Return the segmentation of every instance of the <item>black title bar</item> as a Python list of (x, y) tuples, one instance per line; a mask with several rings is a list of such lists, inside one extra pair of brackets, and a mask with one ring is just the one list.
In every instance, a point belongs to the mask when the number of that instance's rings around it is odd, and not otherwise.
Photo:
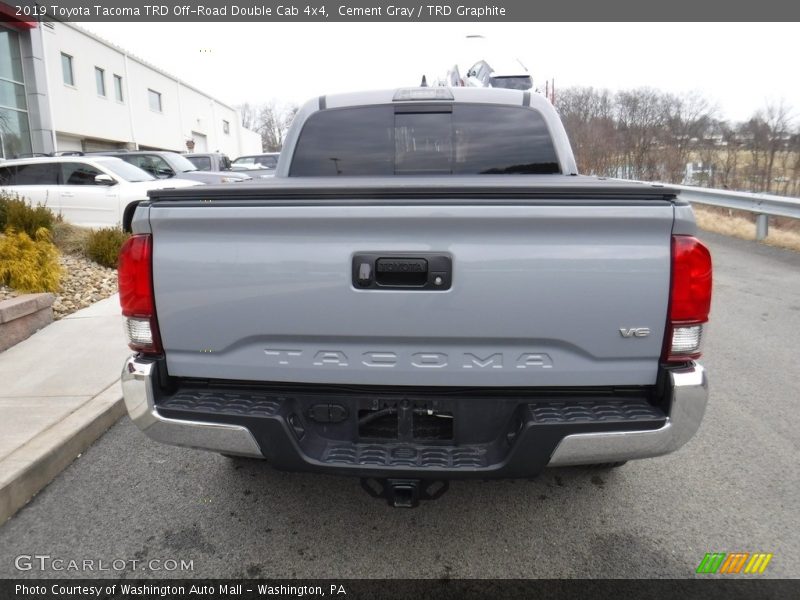
[(796, 598), (800, 589), (800, 580), (783, 580), (737, 577), (726, 579), (699, 578), (684, 580), (458, 580), (445, 579), (389, 580), (384, 579), (332, 580), (268, 580), (164, 579), (158, 580), (100, 579), (0, 580), (0, 598), (20, 600), (28, 598), (38, 600), (84, 600), (90, 598), (132, 600), (156, 598), (170, 600), (218, 600), (222, 598), (234, 600), (318, 598), (352, 600), (370, 599), (417, 600), (430, 598), (467, 600), (489, 598), (500, 600), (520, 598), (556, 600), (590, 598), (594, 600), (628, 598), (706, 600), (721, 598), (732, 600), (757, 598), (761, 600)]
[[(0, 0), (0, 21), (30, 21), (43, 20), (117, 22), (376, 22), (525, 22), (592, 21), (598, 22), (673, 21), (677, 22), (800, 21), (800, 3), (775, 0), (714, 2), (691, 0), (650, 1), (644, 0), (572, 0), (568, 2), (533, 0), (456, 0), (452, 1), (406, 0), (217, 0), (194, 1), (154, 0), (150, 2), (126, 0)], [(653, 40), (653, 44), (670, 44), (671, 39)], [(680, 27), (676, 25), (676, 40), (680, 38)]]

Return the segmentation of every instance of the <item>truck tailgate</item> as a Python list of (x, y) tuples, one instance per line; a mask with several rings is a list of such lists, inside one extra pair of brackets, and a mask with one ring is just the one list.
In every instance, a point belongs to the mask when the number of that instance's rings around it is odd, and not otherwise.
[[(497, 204), (403, 204), (355, 203), (251, 205), (152, 203), (149, 221), (153, 236), (153, 286), (168, 370), (171, 376), (285, 382), (435, 386), (541, 386), (648, 385), (655, 384), (668, 307), (673, 206), (667, 199), (642, 202), (519, 203), (498, 208)], [(354, 257), (363, 253), (378, 256), (441, 256), (450, 258), (449, 289), (361, 289), (354, 281)]]

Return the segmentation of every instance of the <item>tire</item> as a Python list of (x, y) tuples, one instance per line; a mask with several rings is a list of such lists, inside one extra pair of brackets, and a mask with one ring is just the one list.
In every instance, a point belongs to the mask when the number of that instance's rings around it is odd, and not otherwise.
[(132, 229), (131, 224), (132, 224), (133, 214), (139, 203), (138, 201), (130, 204), (125, 208), (123, 215), (123, 220), (121, 225), (124, 232), (131, 233)]

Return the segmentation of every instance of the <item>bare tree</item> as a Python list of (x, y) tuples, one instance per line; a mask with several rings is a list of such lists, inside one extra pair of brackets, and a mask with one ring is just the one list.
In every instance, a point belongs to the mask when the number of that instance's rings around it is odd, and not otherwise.
[(745, 185), (749, 191), (764, 191), (766, 187), (766, 168), (769, 140), (769, 134), (768, 127), (763, 118), (763, 114), (759, 111), (748, 121), (741, 126), (740, 131), (744, 141), (744, 145), (747, 150), (750, 160), (749, 164), (745, 166), (744, 173)]
[(625, 177), (633, 179), (657, 179), (659, 174), (658, 163), (656, 153), (659, 136), (664, 126), (663, 98), (656, 90), (649, 88), (640, 88), (633, 90), (620, 92), (615, 96), (616, 114), (623, 154), (625, 158), (624, 171)]
[(241, 115), (242, 126), (259, 134), (262, 141), (262, 152), (276, 152), (281, 150), (286, 133), (299, 108), (296, 104), (281, 105), (275, 99), (269, 102), (258, 104), (245, 103), (236, 107)]
[(793, 156), (790, 179), (791, 179), (787, 194), (794, 196), (800, 196), (800, 131), (796, 131), (790, 139), (789, 148), (789, 153)]
[(790, 110), (782, 100), (777, 104), (773, 103), (769, 103), (764, 112), (764, 120), (767, 130), (767, 150), (765, 180), (766, 178), (766, 192), (772, 191), (774, 179), (774, 169), (776, 156), (780, 151), (785, 149), (788, 140), (790, 136)]
[(242, 126), (246, 129), (253, 131), (255, 131), (257, 126), (257, 119), (259, 111), (258, 106), (249, 103), (245, 103), (236, 107), (240, 113)]
[(721, 123), (720, 128), (721, 132), (720, 167), (718, 171), (720, 184), (725, 189), (738, 189), (740, 186), (739, 175), (739, 159), (742, 148), (743, 142), (737, 128), (727, 123)]
[(559, 94), (556, 105), (569, 136), (580, 172), (597, 175), (616, 176), (619, 165), (619, 152), (616, 140), (616, 127), (614, 119), (613, 102), (609, 91), (586, 88), (567, 88)]
[[(667, 94), (661, 97), (664, 124), (661, 143), (664, 149), (661, 179), (674, 183), (681, 183), (685, 175), (686, 167), (694, 149), (700, 150), (714, 122), (714, 109), (707, 100), (696, 92), (680, 96)], [(705, 153), (704, 167), (713, 173), (713, 153)]]
[(262, 147), (265, 152), (276, 152), (281, 150), (286, 133), (299, 108), (295, 105), (290, 105), (287, 107), (278, 105), (274, 100), (263, 105), (259, 113), (257, 130), (260, 134), (262, 139)]
[(717, 109), (698, 93), (675, 95), (647, 88), (621, 91), (617, 93), (585, 87), (574, 87), (561, 90), (556, 105), (570, 139), (579, 168), (584, 173), (637, 179), (681, 182), (684, 178), (687, 164), (699, 160), (704, 167), (693, 182), (705, 186), (800, 195), (800, 131), (793, 123), (790, 109), (783, 103), (769, 104), (744, 123), (734, 124), (717, 119)]

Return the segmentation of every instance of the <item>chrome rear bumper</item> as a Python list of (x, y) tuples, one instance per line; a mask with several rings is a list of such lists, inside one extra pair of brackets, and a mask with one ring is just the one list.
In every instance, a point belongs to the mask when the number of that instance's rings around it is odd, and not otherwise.
[(249, 430), (242, 426), (170, 419), (162, 417), (155, 408), (153, 382), (155, 363), (132, 355), (125, 363), (121, 377), (124, 400), (129, 414), (134, 423), (147, 435), (157, 441), (168, 444), (209, 450), (222, 453), (263, 458), (258, 445)]
[[(700, 364), (693, 364), (669, 373), (670, 410), (665, 424), (659, 429), (571, 434), (566, 436), (558, 443), (547, 465), (552, 467), (621, 461), (658, 456), (675, 451), (685, 444), (698, 430), (704, 414), (708, 396), (708, 384), (705, 370)], [(259, 446), (249, 428), (238, 425), (173, 419), (160, 415), (156, 407), (154, 385), (156, 364), (150, 360), (132, 356), (125, 363), (121, 377), (125, 403), (130, 417), (141, 430), (154, 440), (173, 445), (203, 449), (228, 454), (264, 458)]]
[(612, 462), (660, 456), (677, 450), (692, 438), (698, 429), (704, 415), (708, 396), (708, 384), (705, 368), (698, 364), (694, 364), (683, 369), (671, 371), (669, 375), (671, 394), (670, 411), (665, 425), (657, 430), (592, 433), (568, 435), (557, 446), (548, 465), (552, 467)]

